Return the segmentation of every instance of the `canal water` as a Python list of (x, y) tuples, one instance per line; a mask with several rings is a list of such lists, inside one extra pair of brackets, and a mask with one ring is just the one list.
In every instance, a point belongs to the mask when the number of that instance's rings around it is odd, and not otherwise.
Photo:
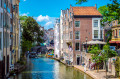
[(27, 63), (28, 67), (22, 72), (11, 79), (92, 79), (92, 78), (82, 72), (78, 71), (80, 70), (75, 69), (72, 67), (68, 67), (64, 65), (63, 64), (58, 62), (58, 61), (52, 59), (46, 58), (36, 58), (32, 59), (28, 59), (27, 61), (28, 61)]

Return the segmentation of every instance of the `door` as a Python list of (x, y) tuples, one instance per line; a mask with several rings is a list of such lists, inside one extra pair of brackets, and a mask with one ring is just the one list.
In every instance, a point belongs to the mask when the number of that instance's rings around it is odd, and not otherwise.
[(80, 57), (77, 57), (77, 65), (80, 65)]

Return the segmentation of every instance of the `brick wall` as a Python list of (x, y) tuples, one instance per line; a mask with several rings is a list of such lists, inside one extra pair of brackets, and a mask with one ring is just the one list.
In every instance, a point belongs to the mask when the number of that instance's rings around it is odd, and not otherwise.
[[(80, 43), (80, 50), (81, 50), (82, 44), (84, 42), (86, 42), (86, 37), (88, 37), (88, 41), (91, 41), (92, 39), (92, 18), (74, 18), (73, 23), (73, 50), (74, 56), (73, 61), (75, 65), (76, 63), (76, 55), (81, 53), (80, 52), (80, 51), (76, 51), (75, 50), (75, 43), (78, 42)], [(75, 40), (75, 31), (80, 31), (80, 40)], [(80, 21), (80, 27), (77, 27), (76, 29), (75, 24), (74, 22), (76, 21)]]

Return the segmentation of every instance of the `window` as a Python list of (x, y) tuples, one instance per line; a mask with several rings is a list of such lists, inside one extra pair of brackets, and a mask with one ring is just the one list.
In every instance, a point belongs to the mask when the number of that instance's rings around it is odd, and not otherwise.
[(75, 21), (75, 27), (80, 27), (80, 21)]
[(2, 21), (3, 23), (2, 18), (2, 14), (1, 12), (0, 18), (1, 24), (0, 22), (0, 27), (2, 27)]
[(2, 33), (0, 31), (0, 51), (2, 48)]
[(94, 30), (94, 38), (98, 38), (98, 30)]
[(113, 37), (115, 34), (113, 29), (113, 31)]
[(79, 51), (80, 49), (80, 44), (79, 43), (75, 43), (75, 50)]
[(117, 36), (117, 28), (116, 30), (116, 38)]
[(70, 13), (70, 19), (71, 17), (71, 11)]
[(101, 29), (100, 33), (101, 31), (100, 35), (101, 33), (100, 37), (102, 38), (103, 37), (102, 34), (103, 34)]
[(98, 27), (98, 20), (94, 20), (94, 27)]
[(9, 33), (7, 33), (7, 47), (9, 47)]
[(2, 7), (2, 0), (0, 0), (0, 7)]
[(72, 39), (72, 32), (70, 32), (70, 39)]
[(119, 30), (119, 37), (120, 35), (120, 28)]
[(81, 32), (77, 31), (75, 33), (75, 39), (79, 39), (80, 37), (80, 33)]
[(69, 22), (69, 28), (73, 27), (72, 26), (72, 22), (73, 21)]

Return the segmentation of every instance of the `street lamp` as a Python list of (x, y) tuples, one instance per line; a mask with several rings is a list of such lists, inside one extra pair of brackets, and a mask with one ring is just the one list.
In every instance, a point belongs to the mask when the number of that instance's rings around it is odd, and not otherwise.
[(86, 64), (85, 62), (84, 68), (84, 72), (86, 72), (87, 60), (86, 54), (87, 52), (87, 43), (88, 37), (86, 37), (86, 47), (85, 58)]
[(88, 37), (86, 37), (86, 54), (87, 52), (87, 43)]

